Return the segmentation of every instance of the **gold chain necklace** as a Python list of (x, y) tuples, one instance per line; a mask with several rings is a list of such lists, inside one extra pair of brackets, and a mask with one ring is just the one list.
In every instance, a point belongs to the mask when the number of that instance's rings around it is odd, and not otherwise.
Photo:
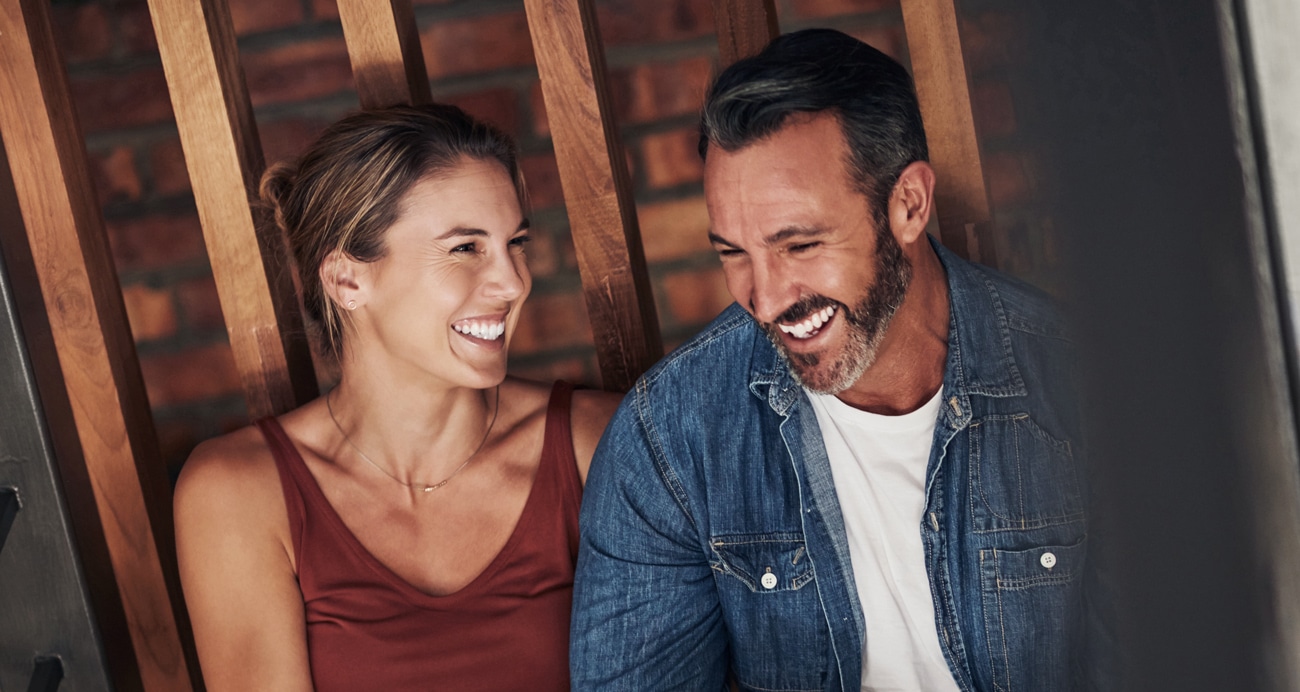
[(330, 418), (344, 439), (361, 458), (390, 479), (410, 489), (420, 488), (424, 493), (429, 493), (445, 486), (470, 463), (481, 450), (494, 426), (500, 408), (499, 385), (495, 389), (496, 399), (493, 416), (478, 445), (462, 464), (443, 480), (433, 484), (413, 483), (405, 482), (394, 476), (375, 462), (358, 447), (344, 430), (333, 413), (331, 402), (333, 390), (326, 395), (327, 410)]

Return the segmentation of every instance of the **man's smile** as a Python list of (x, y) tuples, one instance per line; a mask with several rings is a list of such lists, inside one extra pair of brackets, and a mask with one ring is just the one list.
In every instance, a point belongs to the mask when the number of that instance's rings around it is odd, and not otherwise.
[(776, 326), (784, 333), (801, 340), (811, 338), (819, 333), (822, 326), (830, 322), (831, 318), (836, 314), (836, 307), (832, 305), (824, 307), (803, 320), (793, 324), (777, 323)]

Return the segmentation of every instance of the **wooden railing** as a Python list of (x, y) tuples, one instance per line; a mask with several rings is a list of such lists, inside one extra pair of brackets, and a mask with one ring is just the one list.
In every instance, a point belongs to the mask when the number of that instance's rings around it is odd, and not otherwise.
[[(46, 0), (0, 0), (0, 124), (25, 222), (25, 233), (5, 227), (5, 244), (30, 247), (55, 349), (80, 453), (59, 462), (79, 465), (64, 478), (85, 478), (110, 563), (129, 629), (134, 658), (112, 664), (136, 669), (114, 679), (138, 678), (147, 690), (202, 689), (176, 577), (168, 487), (120, 291), (90, 179), (84, 145), (71, 105), (64, 67), (54, 45)], [(317, 395), (310, 354), (279, 239), (265, 235), (251, 200), (264, 163), (226, 0), (152, 0), (148, 1), (225, 320), (251, 416), (279, 414)], [(604, 387), (625, 391), (663, 352), (621, 141), (610, 110), (604, 59), (592, 0), (524, 0)], [(988, 204), (971, 115), (953, 0), (902, 0), (907, 36), (940, 187), (936, 197), (942, 240), (957, 251), (992, 263)], [(431, 97), (410, 0), (339, 0), (339, 10), (362, 108), (426, 101)], [(773, 0), (712, 0), (723, 65), (756, 52), (779, 31)], [(73, 512), (92, 512), (86, 504), (72, 507)]]

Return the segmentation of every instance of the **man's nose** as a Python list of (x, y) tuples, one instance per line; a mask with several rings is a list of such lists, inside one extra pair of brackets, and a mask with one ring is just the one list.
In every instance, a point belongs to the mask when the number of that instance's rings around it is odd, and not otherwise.
[(793, 275), (779, 258), (765, 257), (754, 262), (752, 284), (750, 294), (750, 311), (761, 322), (771, 323), (787, 309), (799, 299), (799, 286)]

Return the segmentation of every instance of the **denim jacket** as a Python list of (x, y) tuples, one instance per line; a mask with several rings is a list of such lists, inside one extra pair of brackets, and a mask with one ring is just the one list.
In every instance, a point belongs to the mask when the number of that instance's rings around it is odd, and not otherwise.
[[(841, 510), (814, 410), (778, 353), (747, 312), (733, 304), (702, 332), (643, 375), (614, 417), (596, 453), (584, 495), (571, 643), (571, 670), (574, 690), (720, 690), (730, 675), (742, 690), (859, 690), (866, 627), (854, 581)], [(1072, 347), (1058, 316), (1040, 291), (963, 260), (935, 245), (948, 277), (951, 319), (941, 407), (926, 474), (924, 515), (917, 530), (923, 542), (941, 649), (961, 690), (1062, 690), (1082, 685), (1069, 657), (1079, 650), (1085, 541), (1084, 477), (1075, 460), (1078, 437)]]

